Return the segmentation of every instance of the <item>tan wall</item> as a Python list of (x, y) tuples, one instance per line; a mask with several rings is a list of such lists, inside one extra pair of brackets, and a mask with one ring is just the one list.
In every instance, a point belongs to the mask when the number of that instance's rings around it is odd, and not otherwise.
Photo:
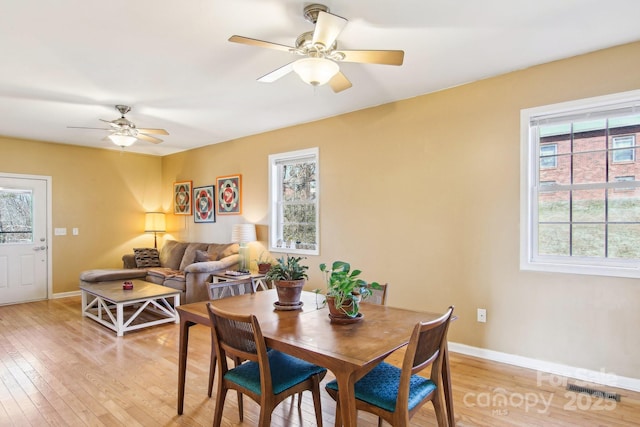
[[(309, 288), (323, 286), (317, 264), (338, 259), (349, 261), (364, 272), (365, 278), (391, 283), (388, 304), (422, 310), (442, 311), (453, 303), (459, 318), (450, 331), (451, 341), (609, 373), (640, 378), (640, 341), (635, 327), (640, 324), (640, 284), (638, 280), (519, 271), (519, 113), (524, 108), (635, 89), (640, 85), (640, 43), (636, 43), (548, 64), (436, 93), (336, 117), (203, 148), (163, 158), (163, 190), (176, 180), (193, 179), (195, 185), (213, 184), (216, 176), (240, 172), (243, 176), (244, 217), (218, 217), (217, 224), (193, 224), (192, 217), (174, 223), (176, 236), (200, 240), (227, 239), (232, 223), (246, 220), (266, 224), (268, 154), (317, 146), (320, 151), (321, 207), (321, 256), (308, 258), (311, 268)], [(477, 307), (488, 309), (488, 323), (480, 324), (475, 321)]]
[[(243, 216), (218, 216), (216, 224), (195, 224), (192, 217), (168, 215), (168, 233), (161, 237), (215, 242), (229, 241), (232, 223), (246, 221), (267, 225), (268, 154), (318, 146), (320, 150), (321, 180), (321, 256), (308, 258), (311, 266), (310, 288), (323, 286), (317, 264), (342, 259), (363, 270), (365, 278), (390, 283), (389, 305), (442, 312), (449, 304), (454, 304), (459, 318), (451, 329), (451, 341), (640, 379), (640, 340), (636, 329), (640, 322), (640, 285), (639, 280), (519, 271), (519, 112), (524, 108), (639, 88), (640, 42), (504, 75), (452, 89), (312, 123), (245, 138), (161, 158), (112, 151), (0, 138), (0, 172), (53, 176), (53, 227), (80, 228), (80, 236), (53, 237), (54, 293), (77, 290), (77, 275), (86, 268), (119, 266), (121, 254), (137, 246), (151, 246), (153, 237), (143, 234), (143, 212), (160, 208), (170, 213), (172, 182), (192, 179), (194, 186), (214, 184), (216, 176), (240, 173), (243, 177)], [(488, 323), (475, 323), (477, 307), (488, 308)], [(265, 226), (259, 228), (259, 238), (266, 239)], [(253, 245), (254, 257), (261, 250)]]
[[(54, 228), (67, 227), (67, 236), (52, 236), (53, 294), (78, 291), (78, 277), (81, 271), (92, 268), (122, 267), (121, 255), (138, 246), (147, 247), (153, 245), (153, 236), (144, 233), (144, 211), (160, 209), (161, 158), (100, 149), (5, 138), (0, 138), (0, 172), (52, 176), (52, 223)], [(76, 226), (79, 230), (79, 236), (73, 236), (70, 230)]]

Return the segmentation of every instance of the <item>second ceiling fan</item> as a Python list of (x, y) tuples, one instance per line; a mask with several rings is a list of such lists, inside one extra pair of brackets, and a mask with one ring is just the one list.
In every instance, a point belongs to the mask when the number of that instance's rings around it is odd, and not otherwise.
[(341, 71), (338, 62), (348, 62), (393, 65), (402, 65), (404, 54), (403, 50), (341, 50), (337, 48), (337, 38), (348, 22), (345, 18), (329, 13), (328, 7), (320, 4), (312, 4), (305, 7), (303, 13), (305, 19), (315, 25), (314, 31), (301, 34), (296, 40), (294, 47), (236, 35), (231, 36), (228, 41), (284, 51), (304, 57), (283, 66), (259, 78), (260, 82), (273, 82), (293, 71), (297, 73), (304, 82), (314, 86), (318, 86), (328, 83), (334, 92), (340, 92), (351, 87), (351, 83)]

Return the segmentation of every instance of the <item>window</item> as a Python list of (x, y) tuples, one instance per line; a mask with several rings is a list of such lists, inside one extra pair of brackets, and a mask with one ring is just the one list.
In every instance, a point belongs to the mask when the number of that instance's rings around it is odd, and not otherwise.
[[(635, 176), (618, 176), (614, 178), (616, 182), (620, 182), (631, 181), (631, 182), (635, 181)], [(633, 187), (619, 187), (614, 189), (614, 191), (633, 191), (636, 189)]]
[(549, 144), (545, 145), (540, 145), (540, 169), (557, 168), (557, 144)]
[(636, 136), (640, 134), (640, 90), (621, 94), (528, 109), (521, 112), (521, 269), (543, 271), (628, 277), (640, 277), (640, 183), (635, 177), (640, 175), (640, 169), (635, 161), (636, 153)]
[[(627, 162), (631, 162), (635, 161), (635, 150), (633, 147), (635, 147), (635, 135), (626, 135), (628, 136), (612, 137), (612, 160), (614, 163)], [(628, 147), (632, 147), (632, 148), (625, 149)]]
[(318, 148), (269, 155), (270, 219), (269, 250), (275, 252), (284, 252), (294, 254), (319, 255), (319, 175)]
[(0, 244), (7, 243), (33, 243), (33, 213), (32, 204), (33, 196), (31, 190), (19, 190), (7, 188), (0, 188)]

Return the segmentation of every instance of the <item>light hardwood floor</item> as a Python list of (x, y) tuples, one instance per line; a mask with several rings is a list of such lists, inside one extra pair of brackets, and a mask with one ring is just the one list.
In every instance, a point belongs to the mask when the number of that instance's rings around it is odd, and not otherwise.
[[(192, 327), (184, 415), (176, 415), (178, 325), (168, 324), (128, 333), (120, 339), (111, 331), (80, 315), (80, 297), (69, 298), (0, 307), (0, 426), (119, 426), (211, 426), (215, 398), (206, 398), (209, 355), (209, 331), (201, 326)], [(608, 401), (566, 391), (563, 378), (553, 377), (533, 371), (464, 356), (452, 353), (451, 360), (457, 426), (640, 426), (640, 394), (596, 385), (592, 387), (621, 394), (621, 402)], [(310, 393), (305, 393), (301, 413), (289, 399), (273, 411), (273, 426), (315, 426)], [(222, 426), (257, 425), (258, 406), (245, 397), (245, 422), (239, 423), (235, 393), (229, 393)], [(432, 426), (436, 425), (431, 404), (427, 404), (412, 420), (411, 426)], [(323, 417), (325, 426), (333, 425), (335, 404), (323, 389)], [(360, 413), (358, 426), (376, 426), (377, 420), (368, 414)], [(391, 356), (391, 362), (398, 362), (402, 354)]]

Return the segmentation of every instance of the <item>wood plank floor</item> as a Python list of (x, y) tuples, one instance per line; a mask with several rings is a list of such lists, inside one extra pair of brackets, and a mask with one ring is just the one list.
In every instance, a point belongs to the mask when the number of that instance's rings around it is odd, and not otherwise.
[[(0, 426), (211, 426), (215, 398), (206, 397), (209, 354), (209, 331), (200, 325), (192, 328), (184, 415), (176, 415), (178, 325), (168, 324), (129, 333), (120, 339), (111, 331), (80, 315), (80, 297), (69, 298), (0, 307)], [(566, 391), (563, 378), (552, 377), (529, 370), (473, 358), (453, 353), (451, 359), (457, 426), (640, 426), (640, 394), (596, 385), (592, 387), (621, 394), (621, 402), (615, 402)], [(274, 411), (272, 426), (315, 426), (311, 394), (305, 393), (301, 412), (289, 399)], [(223, 420), (223, 426), (257, 425), (259, 407), (245, 398), (245, 422), (239, 423), (235, 393), (229, 393)], [(411, 426), (436, 426), (432, 405), (428, 403), (412, 420)], [(333, 425), (335, 405), (323, 389), (323, 418), (325, 426)], [(358, 426), (376, 426), (377, 420), (368, 414), (360, 413)], [(389, 359), (395, 363), (403, 356), (398, 354)]]

